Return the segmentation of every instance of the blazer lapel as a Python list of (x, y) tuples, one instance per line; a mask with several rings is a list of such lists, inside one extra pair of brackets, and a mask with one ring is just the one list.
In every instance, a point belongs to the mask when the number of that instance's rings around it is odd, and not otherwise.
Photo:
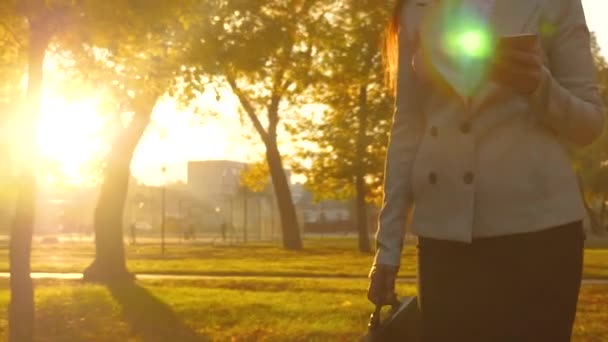
[[(497, 37), (527, 33), (537, 32), (537, 28), (532, 27), (540, 7), (538, 0), (496, 0), (492, 18), (491, 20), (494, 31)], [(484, 87), (475, 95), (471, 98), (471, 110), (469, 115), (474, 116), (479, 112), (483, 105), (490, 102), (498, 96), (499, 96), (501, 87), (489, 80)]]

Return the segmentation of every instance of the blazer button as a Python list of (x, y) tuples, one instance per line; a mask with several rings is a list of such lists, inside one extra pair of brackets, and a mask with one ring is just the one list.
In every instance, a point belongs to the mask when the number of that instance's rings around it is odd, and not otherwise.
[(430, 185), (431, 184), (437, 184), (437, 174), (434, 172), (430, 172), (428, 177)]
[(472, 126), (470, 122), (464, 122), (460, 125), (460, 129), (461, 133), (466, 134), (470, 133), (472, 128)]
[(435, 126), (434, 126), (430, 128), (430, 132), (431, 136), (437, 138), (439, 134), (439, 131), (437, 127)]
[(465, 184), (470, 185), (474, 182), (474, 180), (475, 176), (473, 172), (466, 172), (463, 178)]

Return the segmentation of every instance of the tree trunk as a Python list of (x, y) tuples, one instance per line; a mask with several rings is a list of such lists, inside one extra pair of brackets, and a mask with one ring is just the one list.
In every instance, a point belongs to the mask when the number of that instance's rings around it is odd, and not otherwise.
[(276, 140), (270, 140), (266, 142), (266, 155), (272, 182), (279, 210), (281, 224), (283, 243), (284, 248), (291, 250), (302, 250), (302, 242), (295, 207), (292, 199), (288, 181), (283, 167), (281, 155), (277, 145)]
[(366, 194), (364, 179), (359, 173), (356, 178), (356, 223), (358, 234), (358, 239), (359, 251), (362, 253), (372, 253), (369, 235), (368, 224), (367, 206), (365, 198)]
[(11, 296), (9, 317), (10, 329), (10, 341), (32, 341), (34, 328), (34, 311), (33, 284), (30, 275), (30, 265), (31, 247), (35, 210), (35, 176), (33, 171), (26, 171), (21, 174), (19, 181), (19, 190), (14, 219), (11, 232), (10, 245), (10, 278)]
[[(164, 258), (165, 254), (165, 240), (166, 218), (166, 186), (164, 183), (161, 189), (161, 254)], [(163, 174), (165, 169), (163, 167)]]
[[(280, 94), (276, 92), (272, 94), (270, 103), (267, 109), (268, 113), (268, 131), (265, 130), (257, 115), (254, 107), (247, 97), (239, 88), (234, 77), (227, 73), (227, 80), (233, 91), (238, 98), (243, 108), (251, 120), (254, 127), (260, 136), (266, 147), (266, 157), (275, 194), (279, 210), (284, 248), (290, 250), (298, 250), (302, 249), (302, 242), (295, 207), (291, 196), (291, 192), (283, 166), (282, 159), (277, 143), (277, 133), (276, 131), (279, 121), (278, 109), (282, 98)], [(280, 80), (284, 77), (280, 73), (275, 77), (275, 81)], [(274, 216), (271, 227), (271, 231), (274, 231)]]
[(600, 212), (599, 217), (599, 222), (600, 228), (602, 232), (606, 231), (605, 217), (606, 209), (607, 209), (606, 202), (608, 199), (608, 193), (604, 193), (602, 196), (602, 200)]
[(583, 196), (583, 203), (587, 213), (591, 230), (592, 233), (596, 234), (600, 234), (601, 232), (600, 224), (598, 221), (597, 215), (588, 203), (587, 199)]
[(246, 188), (243, 188), (243, 235), (244, 233), (243, 238), (245, 243), (249, 242), (248, 241), (248, 231), (247, 233), (248, 227), (248, 197), (248, 193)]
[(109, 155), (94, 216), (95, 245), (96, 249), (94, 262), (84, 271), (84, 279), (88, 281), (106, 283), (113, 283), (133, 280), (133, 275), (129, 273), (126, 267), (123, 233), (123, 220), (125, 203), (131, 174), (130, 167), (134, 152), (150, 120), (151, 113), (155, 103), (155, 98), (150, 103), (136, 112), (131, 123), (116, 140)]
[(30, 32), (28, 54), (28, 60), (29, 66), (27, 95), (23, 120), (25, 130), (19, 143), (27, 148), (24, 159), (33, 164), (28, 166), (22, 162), (19, 166), (21, 174), (18, 180), (18, 191), (14, 219), (11, 227), (9, 252), (11, 297), (9, 307), (10, 342), (28, 342), (33, 340), (34, 330), (34, 314), (35, 310), (33, 285), (30, 274), (31, 270), (30, 265), (31, 250), (35, 216), (36, 178), (34, 165), (37, 160), (36, 135), (36, 122), (40, 108), (44, 58), (50, 37), (46, 18), (42, 17), (37, 20), (30, 19)]
[(372, 253), (369, 236), (367, 212), (366, 200), (365, 169), (365, 161), (367, 142), (367, 85), (361, 85), (359, 93), (359, 109), (357, 115), (358, 126), (356, 146), (356, 166), (355, 175), (356, 203), (356, 223), (358, 234), (359, 251), (363, 253)]
[(601, 234), (600, 224), (598, 221), (596, 214), (589, 204), (585, 195), (584, 186), (583, 180), (581, 175), (577, 173), (577, 179), (582, 200), (589, 219), (589, 223), (592, 233), (597, 234)]

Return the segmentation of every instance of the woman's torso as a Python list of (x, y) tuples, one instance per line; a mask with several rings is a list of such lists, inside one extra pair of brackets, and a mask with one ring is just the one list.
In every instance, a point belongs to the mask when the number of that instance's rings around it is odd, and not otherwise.
[[(419, 109), (426, 122), (413, 168), (411, 182), (415, 207), (412, 225), (415, 233), (426, 237), (464, 241), (470, 241), (474, 238), (505, 235), (536, 231), (582, 219), (584, 211), (576, 177), (571, 167), (567, 149), (550, 130), (543, 125), (525, 97), (489, 81), (483, 81), (480, 90), (466, 96), (461, 96), (442, 90), (431, 81), (427, 86), (426, 97)], [(488, 16), (488, 25), (498, 37), (526, 33), (539, 34), (544, 50), (554, 43), (549, 28), (558, 15), (542, 0), (496, 0), (492, 15)], [(425, 36), (424, 24), (436, 16), (436, 2), (431, 0), (409, 0), (401, 17), (411, 39), (420, 31), (420, 39), (437, 40), (437, 36)], [(447, 76), (450, 66), (437, 65), (438, 69), (445, 67)], [(550, 67), (550, 61), (545, 57), (544, 63)]]

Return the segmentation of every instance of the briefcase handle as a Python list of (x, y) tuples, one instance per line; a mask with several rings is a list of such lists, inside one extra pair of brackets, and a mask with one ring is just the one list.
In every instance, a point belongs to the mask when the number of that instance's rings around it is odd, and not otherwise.
[[(374, 312), (370, 315), (370, 320), (368, 324), (368, 329), (371, 333), (372, 332), (380, 327), (381, 323), (381, 311), (384, 305), (376, 305)], [(391, 309), (394, 312), (395, 311), (400, 307), (401, 303), (397, 298), (397, 296), (395, 296), (395, 301), (392, 305), (390, 303)]]

